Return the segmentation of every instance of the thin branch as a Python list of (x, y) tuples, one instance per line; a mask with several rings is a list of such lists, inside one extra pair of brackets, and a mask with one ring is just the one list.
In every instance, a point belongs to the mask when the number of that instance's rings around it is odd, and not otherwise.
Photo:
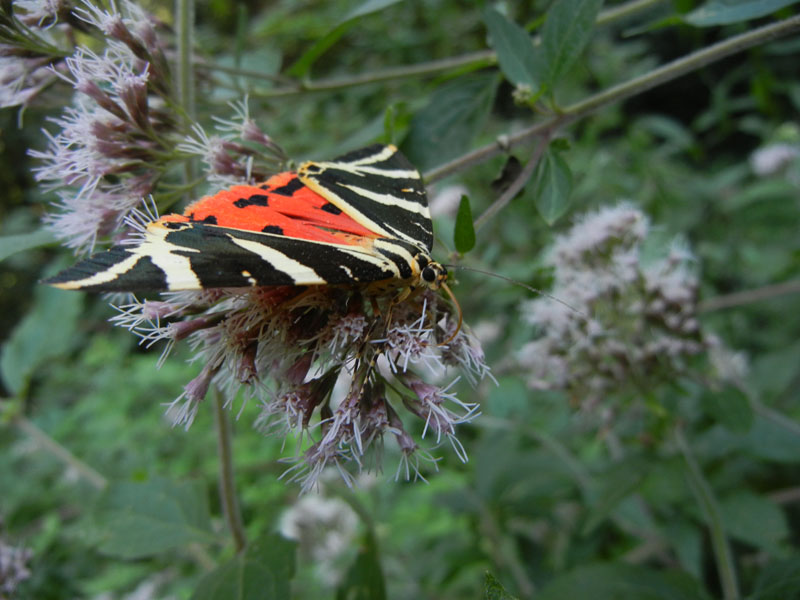
[(544, 133), (566, 125), (610, 104), (629, 98), (731, 55), (800, 30), (800, 16), (795, 16), (733, 37), (678, 59), (643, 75), (612, 87), (564, 108), (560, 114), (540, 122), (516, 134), (500, 137), (497, 141), (472, 151), (424, 174), (425, 182), (430, 183), (471, 167), (505, 152), (510, 148), (527, 142)]
[(769, 500), (777, 504), (791, 504), (800, 502), (800, 487), (793, 487), (774, 491), (768, 495)]
[[(784, 414), (765, 405), (761, 402), (751, 397), (750, 402), (752, 408), (756, 413), (775, 424), (795, 435), (800, 435), (800, 423), (793, 419), (784, 415)], [(749, 398), (750, 396), (744, 388), (740, 384), (739, 389), (743, 391)]]
[(231, 532), (237, 553), (241, 552), (246, 546), (247, 542), (235, 487), (235, 480), (232, 453), (231, 438), (231, 426), (221, 393), (215, 387), (213, 391), (215, 411), (215, 421), (217, 433), (219, 461), (219, 488), (222, 507), (225, 519)]
[(13, 419), (14, 424), (43, 448), (74, 470), (85, 479), (96, 489), (101, 491), (107, 487), (108, 481), (102, 474), (80, 459), (25, 417), (17, 414)]
[(598, 16), (596, 22), (596, 26), (606, 25), (616, 21), (621, 20), (665, 2), (662, 0), (632, 0), (632, 1), (602, 11)]
[(710, 531), (711, 541), (723, 593), (724, 600), (738, 600), (740, 596), (733, 557), (725, 533), (721, 513), (713, 492), (693, 454), (691, 449), (680, 427), (675, 427), (675, 439), (687, 465), (687, 473), (691, 484), (706, 520)]
[[(294, 82), (288, 77), (278, 74), (265, 73), (257, 70), (239, 68), (206, 61), (196, 60), (195, 67), (210, 71), (219, 71), (238, 76), (268, 81), (286, 83), (281, 87), (251, 92), (251, 96), (265, 98), (287, 97), (310, 92), (333, 91), (351, 87), (394, 80), (435, 75), (441, 72), (469, 67), (474, 68), (496, 64), (497, 56), (493, 50), (483, 50), (459, 56), (429, 61), (412, 65), (393, 67), (359, 75), (320, 80), (316, 82)], [(601, 12), (596, 21), (597, 26), (607, 25), (663, 3), (665, 0), (632, 0), (632, 1)], [(537, 42), (534, 36), (532, 43)]]
[(177, 85), (178, 103), (190, 118), (194, 118), (195, 110), (193, 62), (194, 12), (194, 0), (176, 0), (175, 9), (175, 19), (177, 30), (178, 44), (176, 60)]
[(355, 76), (333, 78), (314, 82), (308, 81), (277, 88), (253, 90), (250, 95), (259, 98), (270, 98), (287, 97), (312, 92), (328, 92), (363, 85), (403, 79), (433, 75), (446, 71), (469, 67), (474, 68), (495, 64), (496, 56), (494, 52), (486, 50), (460, 56), (430, 61), (413, 65), (408, 65), (388, 68)]
[(526, 184), (531, 177), (542, 156), (546, 150), (550, 140), (550, 135), (545, 135), (527, 163), (516, 179), (513, 181), (506, 191), (501, 194), (474, 222), (474, 227), (477, 231), (491, 218), (506, 206)]
[[(175, 0), (175, 18), (178, 40), (176, 62), (177, 84), (177, 103), (190, 123), (195, 118), (195, 101), (193, 56), (194, 20), (195, 15), (194, 0)], [(184, 183), (191, 181), (196, 178), (195, 168), (195, 161), (187, 160), (184, 167)]]
[(716, 297), (707, 300), (699, 304), (698, 311), (702, 313), (744, 305), (785, 295), (800, 293), (800, 280), (794, 280), (786, 282), (765, 286), (758, 288)]

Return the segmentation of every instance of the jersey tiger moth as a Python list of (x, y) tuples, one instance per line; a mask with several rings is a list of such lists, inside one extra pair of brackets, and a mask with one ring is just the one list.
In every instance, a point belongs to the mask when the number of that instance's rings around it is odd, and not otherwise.
[(325, 162), (305, 162), (295, 171), (281, 172), (259, 185), (236, 185), (189, 205), (182, 215), (168, 214), (148, 224), (138, 237), (95, 254), (44, 282), (63, 289), (105, 292), (130, 292), (196, 290), (225, 287), (300, 286), (386, 283), (398, 288), (430, 287), (436, 290), (447, 278), (446, 268), (431, 259), (433, 230), (424, 186), (419, 173), (395, 146), (375, 144)]

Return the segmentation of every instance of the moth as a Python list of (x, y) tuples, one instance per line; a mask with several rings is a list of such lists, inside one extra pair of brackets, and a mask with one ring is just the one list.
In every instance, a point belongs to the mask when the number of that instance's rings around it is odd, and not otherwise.
[(374, 144), (326, 162), (305, 162), (295, 171), (282, 172), (257, 185), (235, 185), (190, 204), (182, 214), (167, 214), (145, 225), (138, 236), (93, 255), (44, 282), (59, 288), (100, 292), (131, 292), (197, 290), (226, 287), (299, 286), (384, 283), (401, 288), (429, 287), (437, 290), (447, 279), (447, 268), (432, 259), (433, 230), (425, 189), (419, 172), (394, 145)]

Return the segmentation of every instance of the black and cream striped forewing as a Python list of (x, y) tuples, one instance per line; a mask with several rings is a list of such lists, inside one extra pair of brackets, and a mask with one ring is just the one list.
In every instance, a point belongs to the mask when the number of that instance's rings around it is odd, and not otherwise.
[(402, 240), (430, 253), (433, 243), (433, 229), (424, 186), (419, 172), (395, 146), (376, 144), (344, 155), (328, 162), (307, 162), (300, 166), (298, 174), (303, 183), (327, 199), (360, 224), (381, 236)]
[(119, 245), (90, 257), (44, 282), (65, 289), (81, 289), (89, 291), (127, 291), (131, 292), (189, 290), (229, 287), (244, 287), (274, 285), (301, 285), (354, 284), (392, 279), (406, 280), (428, 261), (422, 257), (420, 267), (412, 268), (417, 259), (414, 247), (398, 242), (377, 240), (371, 250), (355, 246), (331, 244), (262, 233), (231, 229), (198, 223), (153, 223), (148, 229), (142, 241), (134, 245)]

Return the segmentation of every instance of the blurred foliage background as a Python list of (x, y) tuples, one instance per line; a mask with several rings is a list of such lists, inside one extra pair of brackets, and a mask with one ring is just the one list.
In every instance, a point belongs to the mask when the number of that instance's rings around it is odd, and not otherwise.
[[(554, 276), (543, 260), (546, 248), (582, 213), (628, 199), (650, 217), (654, 230), (666, 238), (681, 236), (696, 257), (702, 327), (715, 335), (748, 366), (737, 387), (717, 388), (680, 377), (648, 387), (641, 402), (653, 409), (631, 436), (623, 426), (626, 400), (610, 391), (605, 402), (618, 410), (601, 424), (562, 392), (533, 390), (516, 356), (538, 332), (523, 316), (528, 290), (478, 273), (457, 272), (455, 289), (466, 319), (481, 337), (497, 382), (461, 390), (463, 400), (481, 402), (483, 415), (459, 433), (471, 460), (464, 465), (449, 451), (424, 483), (395, 482), (390, 468), (349, 491), (333, 479), (313, 501), (279, 479), (281, 441), (254, 432), (247, 417), (233, 424), (237, 484), (248, 535), (254, 541), (279, 529), (299, 537), (298, 563), (292, 565), (295, 548), (271, 536), (246, 559), (233, 558), (221, 518), (216, 479), (217, 453), (210, 405), (188, 432), (169, 428), (162, 409), (197, 372), (178, 351), (157, 370), (159, 348), (143, 349), (132, 335), (107, 323), (111, 310), (100, 297), (43, 288), (36, 282), (73, 259), (52, 244), (8, 255), (0, 265), (0, 323), (4, 424), (0, 431), (0, 540), (32, 549), (29, 578), (16, 590), (19, 598), (223, 598), (221, 588), (197, 583), (217, 564), (249, 574), (253, 586), (246, 598), (283, 597), (291, 578), (292, 598), (714, 598), (788, 599), (800, 597), (800, 322), (796, 281), (800, 278), (800, 81), (797, 70), (800, 40), (795, 36), (760, 44), (591, 113), (556, 132), (572, 181), (570, 197), (558, 197), (559, 216), (547, 223), (533, 183), (477, 232), (477, 246), (460, 261), (547, 290)], [(514, 101), (515, 86), (485, 53), (463, 66), (348, 85), (347, 79), (489, 50), (484, 4), (452, 1), (210, 1), (196, 6), (198, 121), (231, 114), (227, 103), (248, 95), (251, 115), (296, 160), (328, 157), (376, 141), (396, 142), (423, 173), (558, 113), (548, 100), (532, 106)], [(555, 105), (563, 107), (706, 46), (795, 14), (790, 2), (774, 3), (770, 15), (754, 9), (732, 22), (698, 24), (684, 17), (700, 4), (677, 0), (634, 3), (632, 11), (596, 26), (585, 50), (555, 86)], [(35, 231), (51, 197), (34, 183), (28, 148), (43, 148), (47, 118), (60, 110), (56, 104), (0, 111), (0, 234), (5, 238)], [(493, 184), (511, 153), (525, 163), (539, 142), (532, 140), (430, 184), (440, 260), (451, 262), (456, 201), (464, 193), (478, 216), (501, 194)], [(493, 4), (510, 21), (534, 32), (553, 3), (539, 0)], [(172, 4), (147, 1), (144, 6), (168, 25), (173, 20)], [(303, 66), (314, 43), (320, 54), (308, 69)], [(152, 508), (149, 521), (131, 509), (137, 505)], [(320, 89), (296, 89), (295, 81), (309, 81)], [(258, 564), (270, 564), (267, 575), (252, 574)]]

